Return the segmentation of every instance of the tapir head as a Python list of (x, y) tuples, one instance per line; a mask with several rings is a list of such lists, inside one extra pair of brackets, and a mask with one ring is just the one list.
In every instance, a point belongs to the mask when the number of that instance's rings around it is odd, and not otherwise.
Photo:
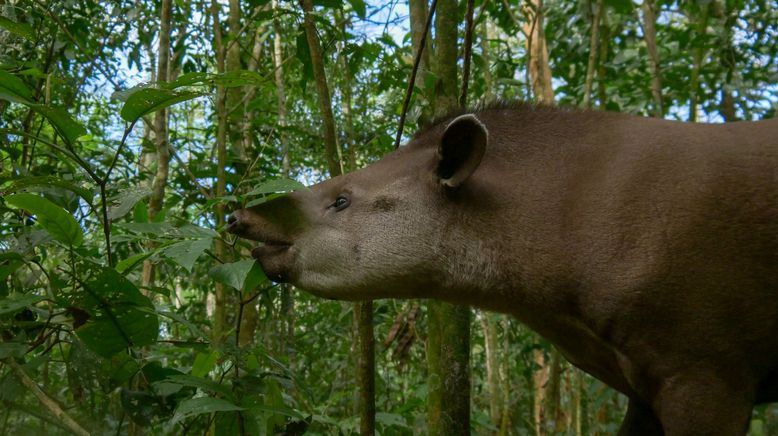
[(251, 252), (272, 280), (291, 283), (317, 295), (336, 299), (358, 300), (385, 297), (425, 297), (426, 290), (444, 283), (450, 267), (451, 241), (458, 234), (451, 231), (460, 215), (453, 199), (480, 165), (488, 139), (486, 127), (473, 115), (466, 114), (434, 128), (364, 169), (335, 178), (250, 208), (235, 211), (229, 219), (229, 232), (261, 243)]

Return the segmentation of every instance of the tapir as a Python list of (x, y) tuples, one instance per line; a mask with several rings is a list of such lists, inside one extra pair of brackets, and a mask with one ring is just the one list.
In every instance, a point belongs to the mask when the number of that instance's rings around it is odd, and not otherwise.
[(419, 131), (407, 144), (365, 168), (255, 206), (235, 211), (228, 220), (230, 232), (261, 243), (251, 251), (271, 280), (290, 283), (321, 297), (348, 300), (387, 298), (431, 298), (510, 314), (551, 341), (570, 362), (629, 397), (628, 408), (619, 432), (623, 435), (745, 435), (754, 404), (778, 401), (778, 119), (720, 124), (694, 124), (613, 113), (516, 104), (500, 104), (446, 116)]

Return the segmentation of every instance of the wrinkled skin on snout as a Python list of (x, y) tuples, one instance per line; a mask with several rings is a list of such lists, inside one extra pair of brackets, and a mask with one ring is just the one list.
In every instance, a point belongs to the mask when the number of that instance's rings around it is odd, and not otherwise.
[(446, 253), (462, 250), (456, 245), (471, 238), (456, 227), (459, 188), (479, 166), (488, 138), (487, 129), (472, 115), (464, 115), (447, 124), (437, 146), (410, 144), (390, 154), (367, 168), (333, 179), (250, 208), (235, 211), (229, 219), (229, 232), (260, 243), (252, 252), (272, 281), (291, 283), (321, 297), (351, 300), (387, 297), (412, 297), (429, 296), (444, 288), (449, 293), (470, 283), (452, 283), (452, 279), (463, 274), (450, 271)]

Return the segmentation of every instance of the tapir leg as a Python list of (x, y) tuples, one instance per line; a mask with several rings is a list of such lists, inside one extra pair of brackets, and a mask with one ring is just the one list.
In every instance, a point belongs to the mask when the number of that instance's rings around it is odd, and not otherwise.
[(629, 402), (627, 412), (618, 433), (619, 436), (661, 436), (665, 434), (660, 423), (649, 406), (638, 400), (630, 399)]
[(697, 371), (668, 379), (659, 391), (655, 405), (657, 413), (667, 436), (713, 435), (718, 436), (743, 436), (747, 432), (753, 407), (753, 388), (749, 385), (747, 377), (729, 377), (725, 379), (707, 371)]

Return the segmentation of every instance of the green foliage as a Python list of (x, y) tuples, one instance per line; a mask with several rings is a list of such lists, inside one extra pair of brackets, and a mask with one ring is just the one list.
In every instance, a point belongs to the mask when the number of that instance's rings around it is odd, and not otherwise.
[(186, 101), (204, 95), (203, 93), (187, 91), (177, 91), (164, 89), (144, 88), (136, 91), (130, 94), (121, 110), (121, 117), (128, 122), (134, 122), (146, 115), (163, 109), (178, 103)]
[(79, 246), (83, 242), (84, 234), (77, 221), (66, 211), (45, 198), (31, 194), (16, 194), (5, 198), (6, 203), (10, 205), (24, 210), (35, 215), (38, 221), (54, 238), (63, 243), (70, 246)]
[[(320, 135), (310, 53), (296, 3), (284, 2), (274, 11), (267, 0), (243, 1), (237, 39), (224, 32), (225, 47), (236, 47), (238, 69), (218, 74), (210, 3), (177, 1), (173, 3), (171, 72), (168, 82), (153, 82), (160, 28), (158, 2), (85, 0), (80, 2), (15, 0), (0, 6), (0, 406), (0, 434), (69, 434), (59, 418), (24, 386), (9, 362), (16, 362), (66, 413), (92, 434), (191, 434), (355, 434), (359, 428), (354, 412), (352, 305), (315, 299), (285, 286), (273, 285), (249, 256), (250, 244), (230, 237), (216, 224), (233, 208), (259, 204), (327, 177)], [(698, 93), (701, 119), (721, 121), (728, 95), (737, 119), (774, 118), (778, 99), (775, 38), (778, 9), (760, 1), (660, 2), (657, 32), (668, 118), (687, 119), (692, 92), (689, 82), (695, 50), (703, 50)], [(356, 170), (390, 150), (412, 59), (404, 2), (318, 1), (315, 13), (332, 93), (344, 166)], [(428, 392), (424, 348), (427, 314), (405, 301), (376, 301), (378, 434), (424, 434)], [(651, 100), (645, 45), (635, 3), (624, 0), (607, 0), (602, 30), (609, 35), (609, 50), (599, 62), (592, 99), (599, 108), (647, 115)], [(477, 102), (489, 93), (505, 99), (529, 97), (522, 9), (513, 7), (518, 23), (501, 2), (476, 2), (477, 30), (469, 101)], [(571, 106), (581, 105), (589, 48), (590, 2), (543, 1), (545, 28), (557, 102)], [(532, 434), (534, 352), (549, 353), (550, 345), (513, 321), (501, 318), (497, 333), (503, 382), (510, 390), (506, 419), (510, 434)], [(613, 434), (624, 412), (625, 400), (594, 379), (583, 378), (583, 434)], [(472, 433), (492, 433), (497, 427), (490, 418), (484, 330), (472, 329)], [(162, 109), (168, 109), (170, 166), (160, 213), (151, 217), (149, 204), (158, 162), (152, 117)], [(439, 78), (423, 70), (408, 119), (423, 124)], [(221, 88), (237, 96), (225, 110), (227, 148), (225, 168), (218, 168), (218, 104)], [(776, 410), (767, 406), (757, 409), (754, 433), (777, 434)], [(214, 335), (216, 285), (225, 289), (226, 331), (222, 338)], [(281, 122), (275, 71), (282, 67), (286, 114)], [(560, 401), (564, 410), (573, 410), (573, 384), (564, 380)], [(275, 26), (279, 27), (281, 59), (273, 61)], [(706, 5), (712, 5), (704, 33), (697, 21)], [(226, 195), (216, 196), (216, 179), (223, 169)], [(226, 9), (218, 22), (229, 31)]]

